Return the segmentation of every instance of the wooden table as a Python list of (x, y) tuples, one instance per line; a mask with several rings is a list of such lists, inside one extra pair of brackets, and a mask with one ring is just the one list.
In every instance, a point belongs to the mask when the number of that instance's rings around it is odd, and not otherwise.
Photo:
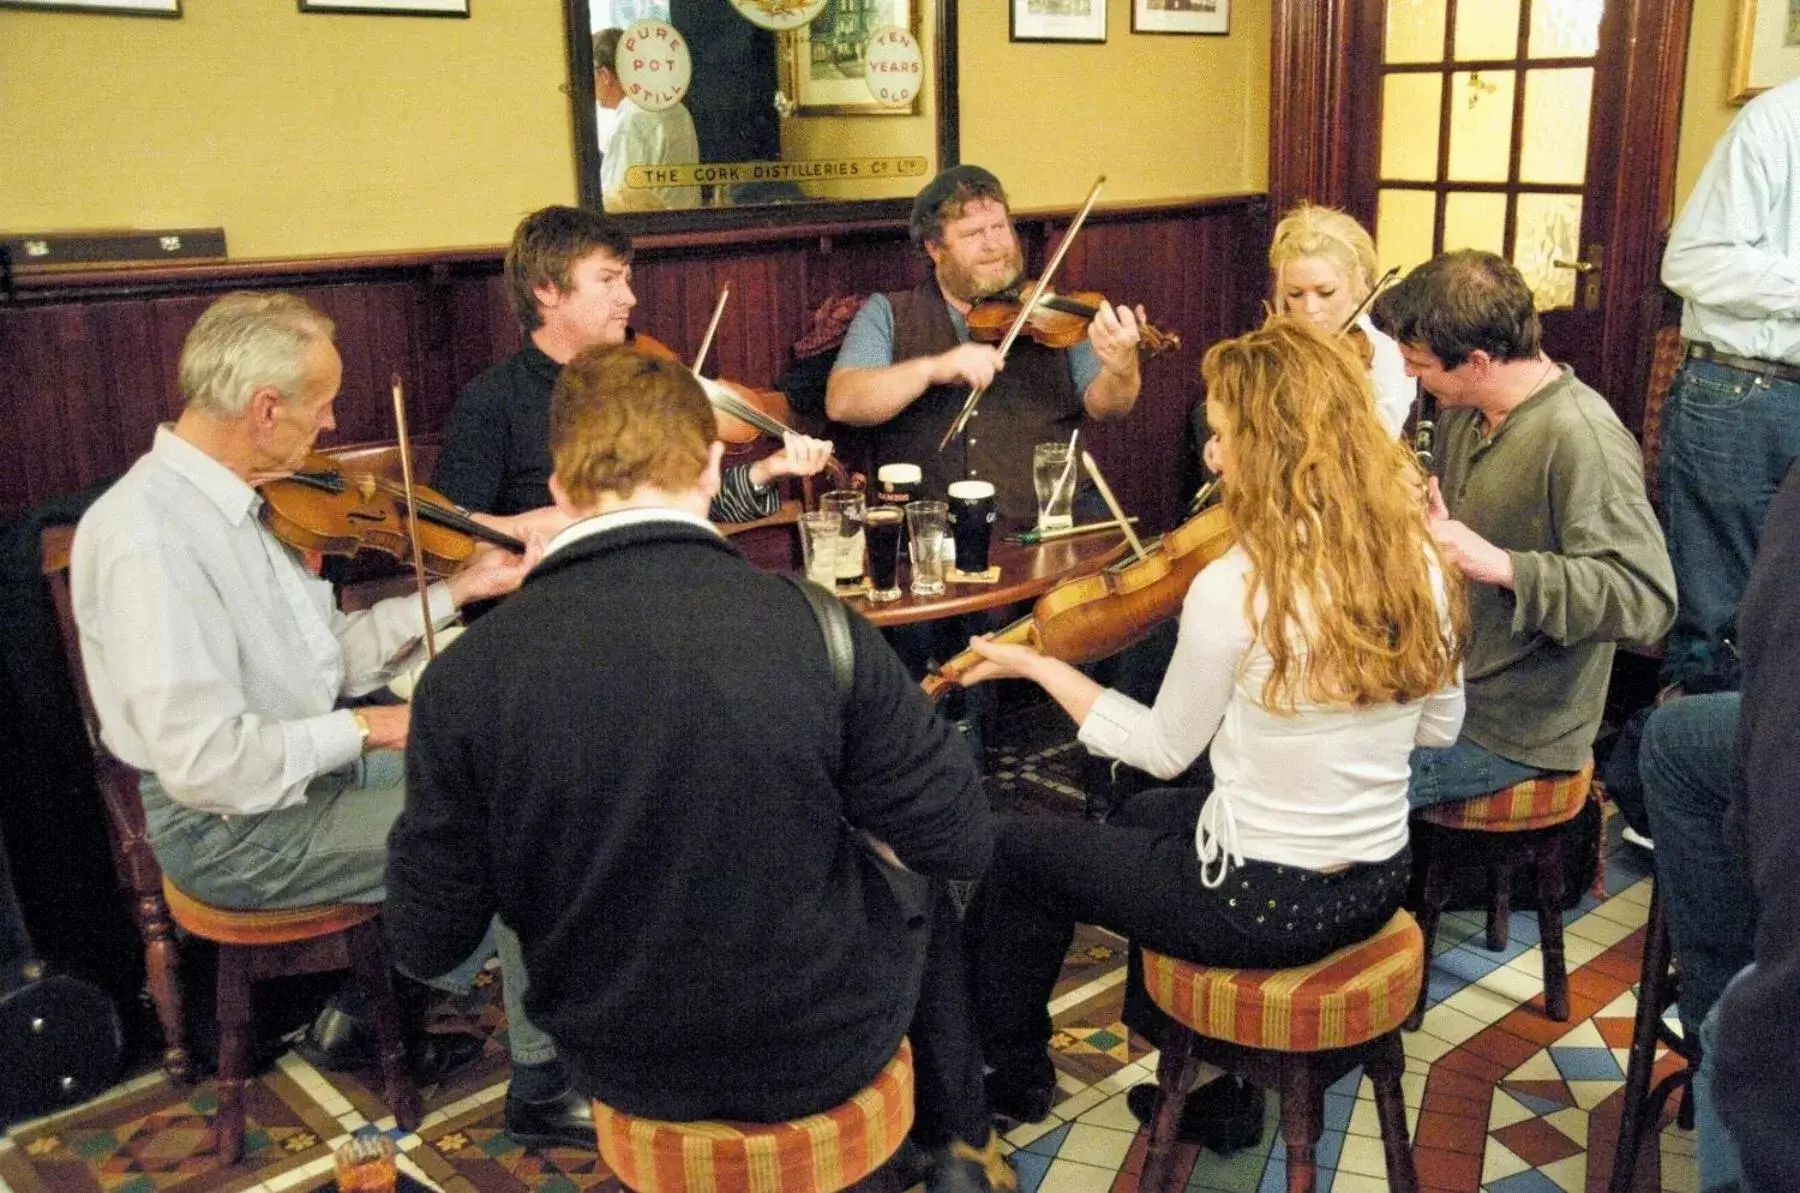
[(900, 568), (901, 597), (891, 602), (873, 602), (860, 595), (848, 598), (848, 604), (878, 626), (894, 626), (952, 617), (1033, 600), (1061, 581), (1098, 570), (1124, 538), (1117, 530), (1090, 533), (1037, 546), (1021, 546), (1002, 540), (997, 526), (988, 561), (1001, 567), (1001, 580), (992, 584), (957, 583), (947, 578), (944, 593), (934, 596), (915, 596), (910, 590), (910, 562)]

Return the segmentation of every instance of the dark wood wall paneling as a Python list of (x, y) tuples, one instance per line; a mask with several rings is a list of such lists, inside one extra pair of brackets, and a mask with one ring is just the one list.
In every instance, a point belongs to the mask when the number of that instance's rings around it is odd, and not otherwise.
[[(0, 445), (0, 519), (121, 473), (147, 447), (156, 425), (177, 413), (176, 365), (183, 336), (209, 301), (230, 288), (283, 288), (302, 294), (336, 320), (345, 373), (334, 443), (392, 439), (388, 379), (397, 371), (407, 387), (409, 416), (415, 434), (441, 430), (459, 387), (522, 342), (500, 275), (501, 253), (491, 251), (162, 268), (19, 278), (17, 292), (0, 302), (0, 403), (9, 432)], [(1130, 419), (1097, 429), (1092, 446), (1123, 502), (1153, 526), (1168, 526), (1181, 512), (1187, 412), (1196, 391), (1198, 357), (1211, 342), (1253, 325), (1266, 287), (1261, 260), (1268, 212), (1260, 195), (1172, 205), (1128, 207), (1095, 213), (1061, 269), (1061, 289), (1098, 289), (1114, 301), (1141, 303), (1157, 325), (1183, 335), (1183, 351), (1146, 364), (1144, 395)], [(688, 358), (701, 340), (720, 286), (729, 280), (733, 293), (707, 371), (766, 385), (784, 369), (790, 344), (809, 327), (812, 312), (826, 297), (911, 286), (928, 267), (897, 222), (641, 239), (634, 271), (639, 327)], [(1071, 212), (1020, 212), (1028, 260), (1042, 262), (1067, 226)]]

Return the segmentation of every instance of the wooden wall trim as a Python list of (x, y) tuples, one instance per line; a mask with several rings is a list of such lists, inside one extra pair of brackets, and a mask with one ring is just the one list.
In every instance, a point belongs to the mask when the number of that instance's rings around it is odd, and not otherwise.
[(1274, 0), (1272, 19), (1269, 169), (1269, 200), (1272, 213), (1278, 215), (1303, 199), (1340, 207), (1346, 203), (1352, 130), (1348, 116), (1353, 43), (1352, 0)]

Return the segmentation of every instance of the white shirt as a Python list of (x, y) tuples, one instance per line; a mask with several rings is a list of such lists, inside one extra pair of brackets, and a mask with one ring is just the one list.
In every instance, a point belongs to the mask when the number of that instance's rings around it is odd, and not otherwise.
[[(622, 99), (617, 109), (612, 133), (604, 148), (601, 180), (603, 197), (627, 189), (627, 170), (633, 166), (696, 164), (700, 161), (696, 132), (691, 116), (685, 106), (679, 103), (661, 111), (644, 110), (628, 98)], [(699, 205), (700, 193), (698, 186), (650, 188), (666, 208), (691, 208)]]
[(720, 533), (717, 526), (711, 521), (671, 507), (634, 507), (586, 517), (572, 523), (561, 530), (546, 545), (543, 555), (545, 559), (593, 535), (634, 525), (651, 522), (668, 522), (688, 525), (705, 530), (717, 537)]
[(1357, 317), (1357, 325), (1367, 335), (1373, 351), (1369, 374), (1379, 415), (1390, 433), (1398, 437), (1416, 402), (1417, 380), (1408, 375), (1397, 343), (1374, 325), (1367, 312)]
[(1768, 361), (1800, 365), (1800, 80), (1793, 80), (1759, 95), (1744, 107), (1718, 142), (1671, 233), (1661, 270), (1662, 282), (1685, 299), (1681, 331), (1686, 339), (1707, 342), (1723, 352)]
[[(163, 426), (149, 452), (82, 517), (74, 542), (70, 581), (85, 669), (107, 749), (127, 764), (154, 774), (173, 800), (206, 812), (249, 814), (302, 804), (308, 782), (359, 757), (362, 740), (351, 713), (335, 707), (339, 697), (370, 691), (392, 676), (423, 631), (417, 596), (383, 601), (369, 611), (347, 615), (337, 611), (331, 586), (307, 572), (298, 555), (265, 531), (258, 517), (262, 497), (224, 466)], [(430, 589), (432, 617), (447, 622), (455, 610), (446, 585)]]
[(1198, 575), (1183, 602), (1177, 647), (1153, 708), (1111, 690), (1102, 693), (1079, 731), (1079, 740), (1093, 750), (1168, 780), (1184, 771), (1210, 742), (1216, 784), (1195, 832), (1204, 883), (1216, 887), (1228, 866), (1249, 858), (1317, 870), (1345, 863), (1384, 861), (1407, 843), (1409, 756), (1414, 746), (1446, 746), (1454, 743), (1465, 712), (1461, 679), (1420, 701), (1355, 709), (1324, 707), (1301, 700), (1295, 715), (1276, 715), (1262, 705), (1262, 689), (1273, 661), (1242, 612), (1252, 569), (1247, 553), (1235, 546)]

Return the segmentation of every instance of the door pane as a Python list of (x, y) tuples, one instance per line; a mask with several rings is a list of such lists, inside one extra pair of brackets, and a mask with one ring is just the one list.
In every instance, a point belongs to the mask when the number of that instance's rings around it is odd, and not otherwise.
[(1439, 74), (1388, 74), (1383, 81), (1383, 105), (1380, 174), (1383, 179), (1433, 181), (1437, 175), (1442, 78)]
[(1385, 61), (1390, 64), (1442, 61), (1446, 24), (1446, 0), (1389, 0), (1387, 7)]
[(1467, 248), (1480, 249), (1498, 254), (1503, 252), (1507, 195), (1487, 193), (1453, 192), (1447, 196), (1444, 225), (1443, 247), (1446, 251)]
[(1458, 3), (1454, 44), (1454, 55), (1457, 60), (1510, 59), (1518, 57), (1519, 0), (1480, 0), (1479, 3)]
[(1518, 198), (1514, 261), (1533, 291), (1538, 311), (1573, 307), (1577, 274), (1571, 269), (1553, 267), (1552, 260), (1574, 261), (1578, 259), (1582, 201), (1580, 195), (1521, 193)]
[(1528, 57), (1591, 57), (1597, 53), (1599, 27), (1605, 0), (1533, 0), (1528, 48)]
[(1506, 182), (1510, 159), (1515, 81), (1515, 71), (1456, 72), (1452, 75), (1449, 179), (1455, 181), (1481, 181)]
[(1527, 70), (1520, 176), (1520, 182), (1579, 185), (1584, 182), (1594, 72), (1592, 68)]
[(1432, 257), (1436, 199), (1434, 192), (1393, 189), (1382, 189), (1378, 194), (1375, 236), (1382, 270), (1397, 266), (1406, 271)]

